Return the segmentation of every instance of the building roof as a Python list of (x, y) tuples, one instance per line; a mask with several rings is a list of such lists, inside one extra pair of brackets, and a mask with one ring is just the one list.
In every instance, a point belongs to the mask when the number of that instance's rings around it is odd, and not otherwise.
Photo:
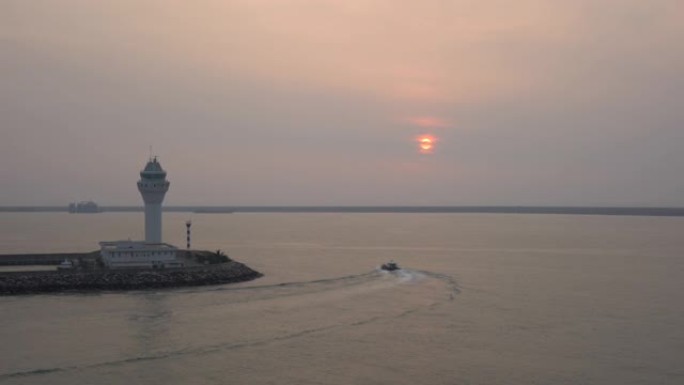
[(176, 250), (178, 247), (165, 243), (150, 243), (143, 241), (120, 240), (122, 241), (106, 241), (98, 242), (102, 250), (110, 250), (123, 251), (127, 250), (134, 251), (167, 250)]
[(140, 173), (141, 178), (152, 179), (161, 179), (165, 178), (166, 174), (161, 165), (158, 161), (156, 157), (150, 159), (143, 170)]

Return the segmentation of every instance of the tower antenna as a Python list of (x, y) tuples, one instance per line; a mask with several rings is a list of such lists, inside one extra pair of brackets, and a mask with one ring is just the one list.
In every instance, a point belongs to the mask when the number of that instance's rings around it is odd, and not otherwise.
[(153, 156), (153, 150), (152, 145), (149, 145), (149, 159), (151, 160)]

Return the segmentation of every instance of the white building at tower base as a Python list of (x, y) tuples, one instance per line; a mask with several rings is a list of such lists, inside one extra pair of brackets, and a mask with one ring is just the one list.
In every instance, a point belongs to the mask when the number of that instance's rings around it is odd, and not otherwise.
[(177, 255), (178, 249), (174, 246), (164, 243), (148, 243), (141, 241), (132, 241), (108, 241), (100, 242), (100, 251), (102, 259), (106, 267), (111, 268), (163, 268), (182, 267), (183, 263), (177, 259)]

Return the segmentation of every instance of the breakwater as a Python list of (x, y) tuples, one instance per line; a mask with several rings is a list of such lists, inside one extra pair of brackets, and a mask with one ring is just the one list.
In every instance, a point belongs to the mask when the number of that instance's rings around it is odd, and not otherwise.
[(98, 251), (86, 252), (56, 253), (49, 253), (15, 254), (4, 254), (0, 255), (0, 266), (15, 265), (57, 265), (66, 259), (71, 260), (80, 260), (95, 261), (99, 256), (99, 249)]
[(108, 291), (138, 290), (168, 288), (189, 286), (214, 285), (249, 281), (261, 277), (262, 274), (239, 262), (231, 261), (217, 264), (169, 269), (104, 270), (76, 271), (41, 271), (7, 272), (0, 273), (0, 295), (36, 294), (41, 293)]

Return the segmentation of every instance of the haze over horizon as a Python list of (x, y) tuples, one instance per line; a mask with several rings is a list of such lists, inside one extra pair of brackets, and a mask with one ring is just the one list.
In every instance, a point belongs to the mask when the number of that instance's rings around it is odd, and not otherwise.
[[(153, 147), (171, 182), (165, 205), (435, 205), (684, 206), (684, 150), (684, 49), (684, 1), (590, 0), (451, 1), (427, 0), (419, 2), (314, 0), (171, 0), (63, 1), (7, 0), (0, 2), (0, 205), (65, 205), (71, 201), (92, 199), (103, 205), (141, 205), (135, 182)], [(433, 138), (421, 150), (419, 137)]]

